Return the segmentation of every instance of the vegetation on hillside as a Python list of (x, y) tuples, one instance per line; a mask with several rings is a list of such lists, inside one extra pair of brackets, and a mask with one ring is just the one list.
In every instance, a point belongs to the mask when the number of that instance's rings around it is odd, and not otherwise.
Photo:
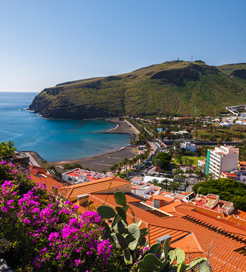
[[(209, 66), (202, 62), (173, 61), (147, 67), (125, 74), (101, 78), (88, 79), (60, 84), (54, 87), (45, 89), (36, 97), (29, 108), (41, 113), (45, 117), (78, 119), (98, 117), (119, 116), (127, 115), (132, 116), (145, 115), (174, 113), (184, 115), (190, 115), (217, 114), (227, 106), (237, 104), (246, 103), (245, 92), (246, 94), (246, 79), (236, 73), (237, 70), (233, 69), (234, 75), (230, 75), (224, 72), (231, 68), (224, 68)], [(246, 68), (246, 64), (241, 64), (238, 71)]]
[(236, 209), (240, 209), (241, 210), (246, 211), (246, 184), (243, 184), (239, 182), (228, 179), (218, 178), (220, 179), (214, 180), (213, 179), (203, 182), (199, 183), (193, 186), (193, 189), (195, 193), (200, 193), (198, 194), (206, 195), (210, 193), (213, 194), (219, 195), (221, 199), (226, 201), (233, 202)]

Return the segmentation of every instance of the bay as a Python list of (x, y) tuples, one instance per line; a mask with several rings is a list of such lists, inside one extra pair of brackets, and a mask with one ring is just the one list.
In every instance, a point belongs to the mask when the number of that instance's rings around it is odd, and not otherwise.
[(71, 160), (81, 159), (103, 154), (110, 151), (118, 149), (128, 144), (130, 139), (130, 135), (118, 134), (104, 134), (98, 133), (114, 128), (116, 124), (108, 121), (96, 120), (85, 121), (81, 120), (53, 120), (45, 119), (35, 113), (26, 110), (37, 93), (4, 92), (0, 92), (0, 142), (5, 141), (12, 140), (19, 151), (37, 151), (41, 157), (49, 162)]

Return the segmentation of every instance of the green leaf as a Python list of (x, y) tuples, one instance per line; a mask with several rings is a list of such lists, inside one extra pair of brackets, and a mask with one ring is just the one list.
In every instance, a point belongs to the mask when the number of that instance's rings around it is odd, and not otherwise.
[(133, 258), (129, 250), (127, 249), (125, 249), (124, 252), (124, 258), (125, 264), (132, 264), (133, 262)]
[(156, 254), (151, 253), (147, 253), (149, 254), (145, 255), (144, 260), (144, 262), (149, 263), (156, 265), (161, 265), (161, 261), (154, 255)]
[(211, 267), (207, 264), (209, 263), (202, 263), (198, 265), (197, 268), (199, 272), (211, 272)]
[(123, 225), (123, 220), (122, 220), (118, 222), (114, 227), (115, 232), (117, 232), (121, 234), (128, 232), (127, 231), (127, 230), (124, 224)]
[(137, 225), (137, 224), (134, 223), (128, 226), (128, 231), (130, 235), (134, 238), (134, 242), (133, 240), (130, 244), (129, 242), (129, 247), (131, 250), (135, 250), (138, 245), (138, 243), (140, 236), (140, 231)]
[(166, 239), (164, 243), (164, 250), (165, 258), (169, 257), (168, 256), (169, 248), (169, 243), (170, 243), (169, 239)]
[(113, 228), (118, 222), (122, 220), (122, 217), (117, 213), (115, 216), (113, 221), (111, 225), (112, 225)]
[(114, 195), (115, 200), (116, 204), (124, 206), (127, 204), (125, 194), (121, 192), (117, 191), (119, 192), (115, 192)]
[(197, 258), (190, 263), (187, 268), (187, 270), (194, 269), (199, 267), (199, 271), (206, 272), (210, 272), (210, 266), (207, 259), (200, 257), (202, 258)]
[(125, 213), (128, 211), (129, 207), (129, 205), (125, 205), (124, 207), (121, 208), (125, 211)]
[(159, 266), (163, 263), (152, 253), (148, 253), (144, 258), (143, 260), (139, 262), (138, 266), (140, 269), (140, 271), (159, 271)]
[(116, 233), (112, 233), (111, 236), (113, 240), (118, 248), (124, 249), (128, 247), (128, 243), (126, 239), (120, 234)]
[(184, 262), (185, 260), (185, 255), (184, 251), (183, 251), (179, 249), (176, 253), (177, 260), (177, 264), (180, 264)]
[(129, 225), (128, 228), (129, 233), (136, 239), (139, 239), (140, 235), (140, 230), (138, 226), (136, 225), (138, 224), (133, 223)]
[(135, 240), (134, 237), (133, 237), (129, 234), (125, 237), (126, 239), (129, 244)]
[(138, 240), (134, 239), (134, 241), (130, 242), (128, 246), (130, 250), (134, 250), (133, 251), (137, 248), (138, 244)]
[(170, 259), (171, 265), (173, 263), (176, 258), (176, 254), (174, 250), (171, 250), (168, 255)]
[(140, 272), (145, 272), (154, 271), (158, 271), (158, 266), (155, 265), (150, 263), (147, 263), (142, 260), (143, 261), (139, 261), (138, 266), (138, 267), (140, 270)]
[(159, 271), (165, 271), (167, 270), (163, 270), (167, 268), (169, 262), (166, 260), (164, 260), (160, 266), (159, 269)]
[(146, 238), (144, 237), (140, 237), (139, 242), (139, 247), (141, 247), (145, 245), (146, 243)]
[(142, 228), (144, 229), (140, 229), (140, 232), (141, 236), (146, 236), (149, 232), (147, 228)]
[(186, 271), (186, 267), (185, 263), (180, 263), (178, 267), (177, 272), (185, 272)]
[(161, 250), (161, 245), (159, 243), (155, 243), (157, 244), (152, 245), (149, 250), (149, 253), (155, 253), (159, 256), (160, 256)]
[(142, 223), (142, 221), (140, 221), (136, 223), (139, 228), (141, 227)]
[(98, 207), (97, 210), (97, 211), (99, 215), (102, 219), (109, 219), (113, 217), (115, 217), (116, 214), (114, 210), (110, 207), (105, 205), (102, 205)]
[(122, 208), (118, 206), (117, 205), (116, 210), (118, 213), (127, 224), (126, 217), (126, 212), (122, 209), (124, 208)]

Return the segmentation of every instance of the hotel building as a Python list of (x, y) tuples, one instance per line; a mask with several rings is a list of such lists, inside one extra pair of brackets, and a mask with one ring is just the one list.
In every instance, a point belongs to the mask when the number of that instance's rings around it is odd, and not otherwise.
[(232, 146), (220, 146), (222, 147), (217, 147), (216, 146), (214, 150), (208, 149), (207, 151), (207, 155), (206, 174), (207, 174), (211, 173), (215, 179), (219, 178), (221, 173), (224, 172), (228, 172), (237, 169), (239, 156), (239, 149)]

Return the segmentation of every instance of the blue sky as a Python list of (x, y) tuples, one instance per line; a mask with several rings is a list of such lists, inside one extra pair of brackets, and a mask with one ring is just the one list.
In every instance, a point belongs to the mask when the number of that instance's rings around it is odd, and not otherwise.
[(98, 76), (105, 76), (128, 72), (146, 66), (176, 59), (190, 60), (193, 55), (193, 60), (200, 59), (211, 65), (219, 65), (229, 63), (246, 62), (246, 0), (118, 0), (4, 0), (0, 0), (0, 91), (29, 91), (38, 92), (45, 88), (66, 81)]

